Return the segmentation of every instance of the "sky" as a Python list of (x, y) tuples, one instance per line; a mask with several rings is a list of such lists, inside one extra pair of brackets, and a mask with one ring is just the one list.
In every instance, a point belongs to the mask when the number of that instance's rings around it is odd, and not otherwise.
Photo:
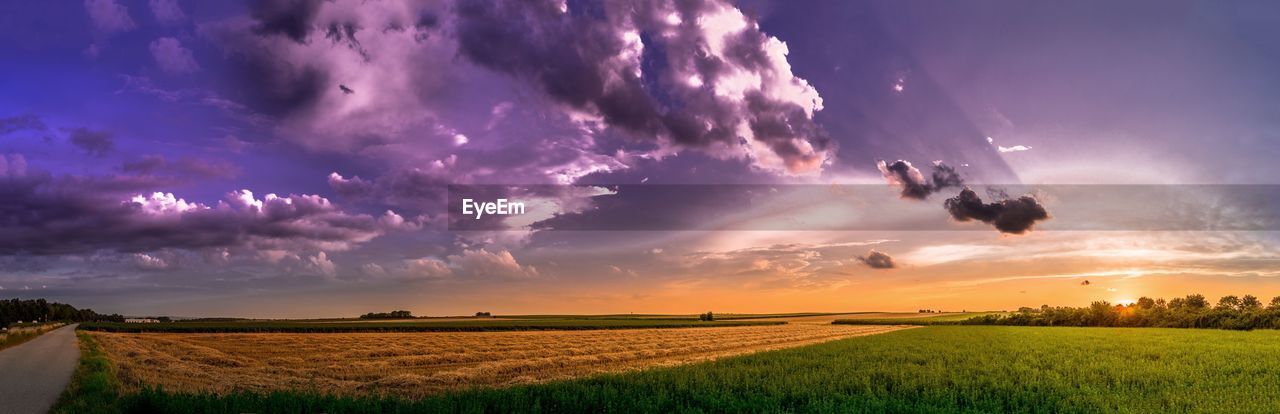
[[(1270, 2), (1096, 1), (822, 1), (798, 3), (751, 0), (525, 1), (278, 0), (238, 2), (89, 0), (0, 3), (0, 297), (45, 298), (127, 315), (333, 317), (404, 308), (422, 315), (549, 313), (638, 313), (983, 310), (1187, 295), (1280, 295), (1275, 185), (1280, 165), (1280, 6)], [(459, 212), (459, 193), (524, 201), (527, 213), (470, 221)]]

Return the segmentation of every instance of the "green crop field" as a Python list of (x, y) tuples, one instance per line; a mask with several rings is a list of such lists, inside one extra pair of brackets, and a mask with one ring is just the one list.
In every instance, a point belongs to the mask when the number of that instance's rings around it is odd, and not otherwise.
[(698, 364), (503, 389), (482, 389), (442, 395), (416, 401), (370, 397), (331, 397), (300, 393), (205, 395), (170, 394), (156, 389), (119, 398), (112, 404), (101, 405), (101, 412), (137, 411), (156, 412), (636, 412), (1074, 412), (1276, 412), (1280, 407), (1280, 331), (1250, 332), (1148, 328), (1066, 328), (978, 326), (933, 326), (724, 359)]
[(982, 316), (1003, 314), (1005, 312), (969, 312), (935, 316), (927, 316), (915, 318), (874, 318), (852, 319), (838, 319), (832, 322), (836, 324), (865, 325), (917, 325), (921, 326), (938, 325), (956, 325), (963, 321)]
[(749, 326), (779, 324), (783, 322), (755, 321), (699, 321), (691, 319), (641, 319), (637, 318), (619, 319), (585, 318), (581, 319), (541, 319), (531, 320), (485, 319), (438, 321), (384, 322), (342, 322), (324, 323), (289, 321), (198, 322), (186, 322), (131, 324), (121, 323), (93, 322), (80, 324), (80, 329), (113, 332), (223, 333), (250, 332), (329, 333), (364, 332), (459, 332), (482, 331), (557, 330), (588, 330), (611, 329), (719, 327), (728, 326)]

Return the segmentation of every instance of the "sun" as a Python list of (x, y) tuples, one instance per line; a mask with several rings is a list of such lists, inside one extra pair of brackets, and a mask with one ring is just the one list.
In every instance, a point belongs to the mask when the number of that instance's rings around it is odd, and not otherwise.
[(1128, 298), (1120, 298), (1122, 299), (1117, 299), (1116, 298), (1115, 303), (1126, 306), (1132, 305), (1136, 303), (1136, 300)]

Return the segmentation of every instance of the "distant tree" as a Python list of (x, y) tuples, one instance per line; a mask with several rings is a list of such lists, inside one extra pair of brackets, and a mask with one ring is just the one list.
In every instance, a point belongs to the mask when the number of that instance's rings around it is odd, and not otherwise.
[(1113, 326), (1118, 317), (1118, 313), (1115, 308), (1109, 303), (1105, 301), (1095, 301), (1089, 307), (1087, 313), (1086, 325), (1091, 326)]
[(363, 319), (406, 319), (413, 318), (412, 312), (405, 310), (396, 310), (398, 311), (376, 313), (372, 312), (362, 315), (358, 318)]
[(488, 312), (476, 312), (475, 315), (477, 317), (490, 317), (492, 313)]
[(702, 321), (714, 321), (714, 315), (712, 312), (708, 311), (708, 312), (699, 315), (699, 320)]
[(34, 321), (52, 322), (56, 321), (71, 322), (101, 321), (112, 322), (123, 322), (123, 316), (116, 314), (106, 315), (95, 312), (91, 309), (78, 309), (70, 305), (54, 302), (50, 302), (44, 299), (33, 299), (25, 300), (16, 298), (9, 300), (0, 300), (0, 327), (4, 327), (19, 321), (29, 322)]
[(975, 325), (1071, 326), (1208, 328), (1242, 330), (1266, 328), (1280, 330), (1280, 297), (1276, 297), (1264, 310), (1260, 300), (1256, 296), (1248, 295), (1241, 297), (1230, 295), (1222, 297), (1211, 309), (1202, 295), (1194, 294), (1166, 301), (1144, 297), (1129, 305), (1114, 305), (1104, 301), (1093, 302), (1087, 307), (1051, 307), (1043, 304), (1040, 308), (1021, 307), (1015, 312), (971, 318), (957, 323)]
[(1240, 303), (1239, 310), (1244, 311), (1254, 311), (1258, 310), (1262, 308), (1262, 303), (1256, 296), (1247, 294), (1242, 297)]
[(1202, 295), (1198, 294), (1192, 294), (1185, 297), (1185, 306), (1194, 309), (1204, 309), (1208, 307), (1209, 303), (1206, 298)]
[(1239, 309), (1241, 305), (1241, 302), (1240, 298), (1234, 295), (1222, 296), (1215, 307), (1216, 310), (1232, 310)]

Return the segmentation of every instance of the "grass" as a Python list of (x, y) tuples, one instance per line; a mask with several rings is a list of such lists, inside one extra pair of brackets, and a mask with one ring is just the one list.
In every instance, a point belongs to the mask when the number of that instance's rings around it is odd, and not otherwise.
[(69, 384), (51, 411), (59, 414), (120, 412), (118, 405), (122, 401), (119, 390), (120, 386), (111, 362), (89, 334), (78, 331), (79, 345), (81, 356), (76, 369)]
[(935, 316), (925, 316), (914, 318), (876, 318), (854, 319), (837, 319), (831, 323), (835, 324), (862, 325), (915, 325), (920, 326), (943, 325), (957, 325), (966, 320), (981, 316), (1002, 314), (1005, 312), (970, 312)]
[(547, 319), (525, 320), (486, 319), (438, 321), (384, 322), (342, 322), (322, 323), (291, 321), (198, 322), (184, 322), (133, 324), (98, 322), (82, 323), (79, 329), (96, 331), (137, 333), (146, 332), (189, 333), (340, 333), (365, 332), (475, 332), (498, 331), (579, 330), (631, 329), (652, 328), (679, 328), (770, 325), (785, 323), (774, 321), (712, 321), (706, 322), (684, 319), (614, 319), (585, 318), (581, 319)]
[(1275, 412), (1280, 401), (1280, 331), (1241, 332), (1142, 328), (1059, 328), (976, 326), (934, 326), (717, 360), (708, 363), (501, 389), (483, 389), (447, 394), (420, 400), (370, 397), (338, 397), (286, 392), (268, 393), (178, 394), (152, 389), (125, 397), (126, 406), (159, 412), (340, 412), (363, 413), (441, 412), (1029, 412), (1058, 413), (1129, 412)]
[(23, 324), (14, 324), (9, 327), (9, 331), (5, 333), (0, 333), (0, 350), (19, 345), (36, 338), (47, 332), (62, 326), (62, 324), (55, 323), (47, 324), (39, 324), (25, 323)]

